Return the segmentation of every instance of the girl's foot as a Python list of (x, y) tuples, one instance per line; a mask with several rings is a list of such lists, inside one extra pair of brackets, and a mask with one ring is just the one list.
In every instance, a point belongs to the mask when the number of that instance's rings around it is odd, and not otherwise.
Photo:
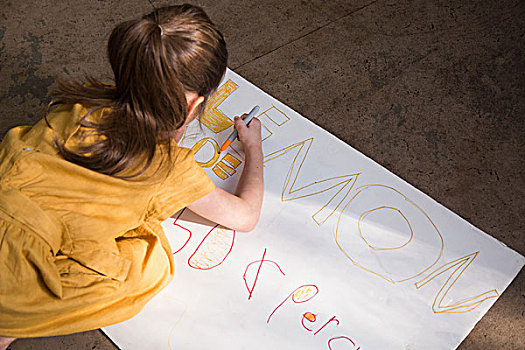
[(0, 350), (4, 350), (17, 338), (8, 338), (0, 337)]

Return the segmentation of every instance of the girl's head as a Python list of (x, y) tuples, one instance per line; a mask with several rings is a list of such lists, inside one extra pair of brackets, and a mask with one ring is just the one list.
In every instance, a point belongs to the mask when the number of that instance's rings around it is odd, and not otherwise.
[(223, 36), (201, 8), (186, 4), (159, 8), (142, 18), (124, 22), (116, 26), (110, 36), (108, 44), (108, 55), (115, 79), (115, 87), (109, 87), (91, 78), (88, 86), (75, 82), (60, 82), (54, 94), (53, 103), (80, 103), (91, 106), (95, 109), (102, 107), (111, 107), (113, 111), (97, 121), (89, 121), (86, 115), (82, 120), (82, 126), (93, 129), (101, 138), (95, 143), (74, 151), (66, 149), (64, 145), (57, 142), (58, 147), (65, 159), (102, 173), (116, 176), (123, 171), (138, 164), (146, 164), (137, 174), (145, 170), (151, 163), (159, 145), (170, 145), (176, 132), (190, 119), (203, 111), (208, 98), (218, 86), (225, 72), (227, 64), (227, 51)]
[[(195, 93), (206, 100), (217, 87), (226, 70), (227, 58), (226, 44), (222, 35), (201, 8), (186, 4), (178, 6), (163, 7), (142, 18), (121, 23), (113, 31), (109, 39), (108, 48), (109, 59), (115, 76), (117, 98), (124, 103), (131, 104), (131, 108), (145, 112), (157, 121), (161, 131), (171, 131), (182, 126), (188, 114), (185, 93)], [(204, 107), (204, 103), (200, 103), (200, 111)]]

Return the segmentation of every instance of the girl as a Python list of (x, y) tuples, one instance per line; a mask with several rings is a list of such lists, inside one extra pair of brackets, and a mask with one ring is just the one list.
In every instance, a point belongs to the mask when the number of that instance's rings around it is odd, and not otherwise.
[(244, 170), (234, 195), (216, 187), (194, 160), (192, 151), (176, 146), (188, 124), (203, 111), (208, 98), (218, 86), (226, 70), (227, 52), (223, 37), (201, 8), (188, 5), (161, 8), (142, 18), (122, 23), (114, 29), (109, 39), (108, 52), (115, 79), (115, 85), (106, 85), (92, 79), (85, 85), (72, 82), (59, 82), (51, 104), (59, 106), (33, 127), (18, 127), (9, 131), (0, 148), (0, 337), (0, 349), (5, 349), (14, 338), (59, 335), (99, 328), (128, 319), (138, 313), (145, 304), (172, 279), (174, 268), (173, 257), (160, 223), (174, 213), (185, 207), (206, 218), (235, 230), (251, 231), (258, 220), (263, 196), (263, 179), (260, 122), (254, 119), (248, 127), (237, 117), (234, 122), (246, 155)]

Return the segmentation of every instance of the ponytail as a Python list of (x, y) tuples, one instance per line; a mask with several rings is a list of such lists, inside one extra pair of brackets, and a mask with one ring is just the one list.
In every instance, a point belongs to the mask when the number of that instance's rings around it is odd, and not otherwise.
[[(69, 151), (62, 142), (56, 141), (58, 149), (65, 159), (98, 172), (118, 177), (133, 177), (141, 174), (150, 166), (159, 146), (166, 145), (169, 157), (172, 143), (171, 135), (185, 123), (188, 111), (185, 92), (195, 92), (206, 99), (218, 86), (226, 69), (227, 53), (223, 37), (200, 7), (189, 5), (163, 7), (143, 18), (124, 22), (114, 28), (108, 42), (108, 55), (115, 79), (115, 86), (109, 86), (89, 77), (87, 84), (59, 81), (53, 96), (52, 104), (80, 103), (90, 107), (90, 112), (81, 119), (81, 126), (91, 129), (100, 138), (94, 143)], [(103, 115), (100, 120), (92, 121), (87, 118), (92, 111), (106, 107), (111, 108), (111, 112)], [(143, 165), (133, 175), (122, 176), (122, 172), (130, 168), (136, 169), (139, 164)]]

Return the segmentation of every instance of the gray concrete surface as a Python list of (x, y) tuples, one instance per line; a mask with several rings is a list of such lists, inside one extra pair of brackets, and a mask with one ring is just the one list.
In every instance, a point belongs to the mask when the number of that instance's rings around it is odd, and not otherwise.
[[(225, 34), (231, 55), (230, 68), (421, 190), (484, 231), (525, 255), (524, 208), (525, 165), (525, 2), (518, 0), (483, 1), (465, 0), (286, 0), (202, 0), (193, 2), (202, 5)], [(48, 100), (46, 95), (56, 76), (82, 77), (85, 72), (107, 80), (111, 73), (105, 58), (105, 44), (111, 29), (117, 22), (152, 10), (147, 0), (39, 0), (0, 0), (0, 134), (15, 125), (30, 124), (42, 117)], [(523, 270), (458, 349), (525, 349), (525, 274)], [(115, 349), (99, 330), (69, 336), (19, 340), (11, 345), (11, 349)], [(176, 1), (155, 1), (156, 5), (170, 4)]]

